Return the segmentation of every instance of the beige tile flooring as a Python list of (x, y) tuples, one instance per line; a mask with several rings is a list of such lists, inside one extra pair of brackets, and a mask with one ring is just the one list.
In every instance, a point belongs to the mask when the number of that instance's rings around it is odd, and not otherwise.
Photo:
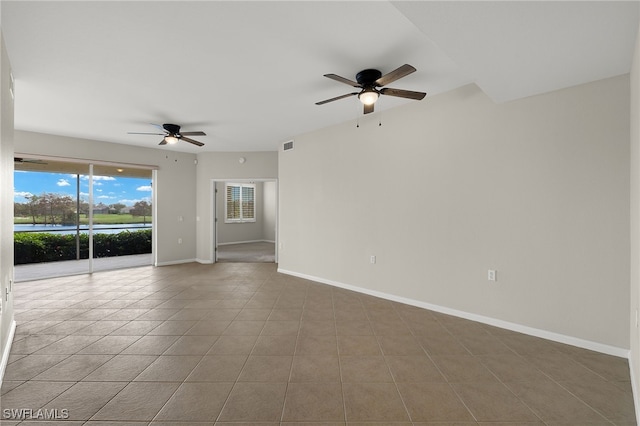
[[(616, 358), (276, 273), (276, 264), (225, 264), (210, 265), (188, 264), (157, 268), (146, 267), (16, 284), (15, 290), (17, 330), (2, 387), (1, 412), (6, 418), (7, 409), (32, 409), (34, 415), (69, 413), (68, 425), (304, 425), (465, 425), (488, 424), (517, 425), (636, 425), (627, 360)], [(14, 425), (20, 422), (4, 420), (1, 424)]]

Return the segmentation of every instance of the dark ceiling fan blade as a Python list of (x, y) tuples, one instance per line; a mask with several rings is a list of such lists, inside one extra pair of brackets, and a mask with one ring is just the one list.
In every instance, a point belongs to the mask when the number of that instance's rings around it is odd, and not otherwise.
[(400, 67), (384, 75), (376, 80), (376, 86), (384, 86), (391, 83), (416, 71), (416, 68), (408, 64), (405, 64)]
[(205, 144), (203, 143), (189, 138), (184, 136), (179, 139), (182, 140), (198, 146), (202, 146)]
[(325, 74), (324, 76), (326, 77), (345, 84), (355, 87), (363, 87), (358, 83), (356, 82), (346, 78), (339, 76), (335, 74)]
[(364, 114), (366, 114), (374, 112), (374, 104), (366, 105), (365, 103), (364, 108)]
[(46, 165), (49, 163), (47, 163), (42, 160), (38, 159), (34, 159), (24, 158), (14, 157), (14, 163), (28, 163), (37, 164)]
[(206, 136), (206, 133), (202, 131), (193, 131), (191, 132), (180, 132), (181, 135), (186, 136)]
[(138, 132), (127, 132), (127, 134), (134, 134), (151, 135), (159, 135), (163, 136), (167, 133), (156, 133)]
[(422, 100), (426, 95), (426, 93), (399, 89), (388, 88), (384, 88), (379, 91), (383, 95), (393, 96), (398, 97), (411, 99), (418, 100)]
[(347, 94), (332, 98), (318, 102), (316, 102), (316, 105), (321, 105), (338, 100), (346, 98), (352, 96), (358, 95), (359, 92), (354, 92)]
[(160, 141), (159, 145), (166, 145), (167, 143), (166, 139), (163, 138), (161, 142)]

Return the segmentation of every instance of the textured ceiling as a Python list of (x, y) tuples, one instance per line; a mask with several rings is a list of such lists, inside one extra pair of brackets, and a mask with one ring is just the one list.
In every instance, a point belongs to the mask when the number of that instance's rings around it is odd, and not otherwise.
[[(154, 132), (149, 123), (180, 123), (184, 131), (203, 130), (208, 136), (193, 137), (207, 144), (202, 149), (185, 143), (165, 148), (187, 152), (214, 151), (274, 150), (292, 136), (353, 119), (363, 113), (356, 97), (316, 107), (314, 102), (351, 92), (352, 88), (321, 76), (330, 72), (352, 79), (363, 68), (379, 68), (384, 74), (407, 62), (419, 70), (389, 86), (427, 92), (429, 97), (474, 82), (498, 103), (628, 72), (638, 24), (638, 2), (454, 2), (339, 2), (259, 2), (183, 1), (101, 2), (1, 1), (2, 29), (16, 80), (15, 121), (17, 129), (151, 147), (158, 146), (159, 136), (130, 135), (126, 132)], [(382, 97), (376, 105), (376, 112), (414, 101)]]

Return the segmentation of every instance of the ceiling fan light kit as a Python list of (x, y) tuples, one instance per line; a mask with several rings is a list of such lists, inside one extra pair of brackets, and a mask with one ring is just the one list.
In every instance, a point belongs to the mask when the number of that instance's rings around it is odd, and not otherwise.
[(419, 100), (423, 99), (427, 94), (423, 92), (418, 92), (399, 89), (383, 88), (382, 87), (416, 71), (414, 67), (408, 64), (405, 64), (400, 67), (384, 75), (378, 69), (365, 69), (356, 74), (356, 81), (351, 80), (334, 74), (326, 74), (323, 76), (348, 85), (361, 89), (361, 92), (354, 92), (315, 103), (321, 105), (352, 96), (357, 96), (364, 105), (364, 115), (374, 111), (374, 105), (380, 95), (386, 95), (410, 99)]
[(359, 100), (365, 105), (372, 105), (376, 102), (379, 97), (378, 93), (375, 89), (371, 88), (367, 88), (362, 91), (358, 96)]

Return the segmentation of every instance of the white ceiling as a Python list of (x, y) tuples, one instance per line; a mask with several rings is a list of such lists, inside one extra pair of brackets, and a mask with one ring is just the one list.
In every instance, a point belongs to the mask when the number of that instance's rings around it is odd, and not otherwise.
[[(127, 135), (127, 131), (154, 132), (149, 123), (181, 123), (183, 131), (204, 130), (208, 136), (193, 137), (206, 143), (201, 149), (186, 143), (167, 148), (186, 152), (217, 151), (275, 150), (292, 136), (357, 118), (363, 110), (355, 97), (316, 107), (315, 102), (353, 91), (350, 87), (321, 76), (330, 72), (352, 79), (363, 68), (379, 68), (384, 74), (407, 62), (419, 71), (393, 83), (391, 87), (428, 92), (427, 97), (474, 82), (498, 103), (629, 72), (639, 19), (639, 2), (536, 2), (507, 1), (487, 2), (434, 2), (340, 1), (331, 2), (113, 1), (105, 2), (1, 1), (2, 28), (16, 84), (15, 123), (17, 129), (151, 147), (158, 146), (159, 136)], [(377, 101), (376, 112), (413, 101), (386, 96)]]

